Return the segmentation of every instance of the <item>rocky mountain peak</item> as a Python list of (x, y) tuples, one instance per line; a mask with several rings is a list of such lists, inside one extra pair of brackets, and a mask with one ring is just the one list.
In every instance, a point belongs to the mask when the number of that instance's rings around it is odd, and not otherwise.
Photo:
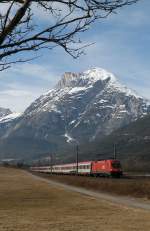
[(57, 89), (58, 87), (58, 89), (72, 86), (77, 85), (79, 80), (80, 74), (78, 73), (69, 72), (65, 72), (62, 77), (61, 79), (56, 86)]
[(61, 79), (56, 86), (56, 88), (72, 87), (76, 87), (78, 86), (80, 87), (92, 85), (96, 82), (99, 81), (105, 81), (115, 83), (113, 82), (117, 81), (115, 76), (111, 73), (101, 68), (93, 68), (84, 72), (77, 73), (71, 72), (65, 72)]
[(81, 88), (87, 89), (93, 87), (93, 85), (98, 83), (99, 81), (103, 86), (103, 88), (107, 88), (108, 91), (116, 91), (121, 92), (127, 95), (133, 96), (137, 98), (143, 98), (134, 91), (128, 88), (119, 81), (118, 80), (115, 75), (104, 69), (100, 68), (93, 68), (86, 71), (77, 73), (71, 72), (65, 72), (64, 74), (56, 86), (55, 89), (62, 89), (67, 88), (71, 90), (71, 89), (76, 88), (76, 90)]

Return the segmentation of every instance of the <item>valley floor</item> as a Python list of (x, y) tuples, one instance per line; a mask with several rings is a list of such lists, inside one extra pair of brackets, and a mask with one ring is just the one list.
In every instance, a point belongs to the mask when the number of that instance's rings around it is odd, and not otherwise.
[(15, 169), (1, 167), (0, 170), (0, 231), (54, 231), (78, 231), (76, 230), (85, 231), (128, 231), (132, 230), (139, 231), (150, 231), (150, 212), (146, 210), (138, 209), (120, 205), (116, 205), (101, 199), (97, 199), (91, 196), (83, 195), (76, 192), (72, 192), (61, 187), (50, 184), (37, 178), (31, 177), (31, 175), (23, 171)]

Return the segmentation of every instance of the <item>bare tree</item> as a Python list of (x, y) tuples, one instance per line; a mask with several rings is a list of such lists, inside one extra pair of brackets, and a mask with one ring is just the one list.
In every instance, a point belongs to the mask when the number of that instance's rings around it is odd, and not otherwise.
[[(68, 53), (75, 58), (79, 56), (82, 52), (83, 44), (82, 46), (78, 34), (85, 31), (86, 31), (93, 22), (98, 19), (106, 18), (109, 14), (114, 13), (116, 9), (135, 3), (140, 0), (46, 0), (37, 1), (39, 0), (0, 0), (0, 70), (3, 70), (9, 67), (13, 62), (22, 62), (26, 61), (23, 57), (22, 52), (34, 52), (44, 48), (51, 49), (57, 46), (61, 47)], [(45, 17), (43, 21), (41, 17)]]

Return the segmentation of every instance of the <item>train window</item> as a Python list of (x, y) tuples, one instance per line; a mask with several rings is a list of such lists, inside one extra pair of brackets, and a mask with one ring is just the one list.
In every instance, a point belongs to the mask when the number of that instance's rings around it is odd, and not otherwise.
[(121, 168), (121, 166), (120, 162), (112, 162), (112, 167), (115, 168)]

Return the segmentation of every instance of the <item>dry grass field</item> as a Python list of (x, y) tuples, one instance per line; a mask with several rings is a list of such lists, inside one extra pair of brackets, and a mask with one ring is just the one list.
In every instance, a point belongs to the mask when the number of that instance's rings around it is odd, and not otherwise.
[(52, 186), (45, 182), (33, 178), (23, 171), (15, 169), (1, 167), (0, 170), (0, 231), (132, 231), (150, 231), (150, 212), (138, 209), (134, 209), (123, 206), (115, 205), (105, 201), (96, 199), (73, 192), (66, 191), (63, 189)]

